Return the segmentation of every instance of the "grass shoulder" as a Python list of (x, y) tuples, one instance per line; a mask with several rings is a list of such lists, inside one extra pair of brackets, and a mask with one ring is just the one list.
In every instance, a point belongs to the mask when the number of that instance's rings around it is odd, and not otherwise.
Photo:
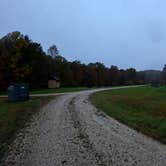
[(162, 87), (156, 88), (148, 86), (143, 86), (145, 87), (139, 87), (113, 90), (98, 92), (92, 95), (91, 96), (90, 98), (93, 104), (100, 110), (102, 110), (112, 117), (129, 126), (139, 131), (160, 141), (161, 142), (166, 143), (166, 91), (166, 87)]
[(35, 98), (31, 98), (29, 101), (19, 102), (8, 102), (6, 98), (0, 98), (0, 161), (3, 157), (4, 153), (8, 150), (8, 146), (12, 141), (14, 138), (17, 131), (22, 128), (26, 126), (24, 125), (29, 121), (32, 116), (33, 115), (39, 111), (41, 107), (49, 102), (54, 97), (33, 97)]
[[(89, 90), (93, 88), (83, 87), (60, 87), (62, 88), (52, 89), (47, 88), (43, 89), (36, 89), (30, 90), (30, 94), (45, 94), (56, 93), (60, 93), (73, 92), (77, 92), (78, 91)], [(3, 95), (7, 95), (7, 92), (0, 92), (0, 96)]]
[(41, 94), (54, 93), (58, 93), (73, 92), (85, 90), (88, 90), (90, 88), (84, 87), (60, 87), (62, 88), (54, 89), (47, 89), (49, 88), (45, 89), (33, 90), (29, 93), (32, 94)]

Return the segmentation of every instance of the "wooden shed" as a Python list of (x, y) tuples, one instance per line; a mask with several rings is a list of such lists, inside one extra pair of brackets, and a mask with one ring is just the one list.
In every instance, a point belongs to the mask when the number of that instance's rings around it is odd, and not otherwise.
[(56, 88), (60, 88), (60, 79), (56, 76), (51, 76), (50, 78), (49, 76), (48, 83), (48, 88), (52, 89)]

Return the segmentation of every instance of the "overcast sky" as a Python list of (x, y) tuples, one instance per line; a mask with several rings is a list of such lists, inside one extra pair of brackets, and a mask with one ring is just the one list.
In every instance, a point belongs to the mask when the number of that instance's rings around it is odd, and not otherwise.
[(116, 65), (120, 68), (136, 67), (138, 70), (151, 69), (161, 69), (166, 62), (166, 0), (0, 0), (0, 37), (1, 37), (8, 33), (16, 30), (20, 31), (24, 34), (27, 34), (34, 41), (40, 42), (46, 52), (50, 45), (56, 44), (60, 51), (61, 55), (70, 60), (79, 60), (84, 63), (100, 61), (107, 66)]

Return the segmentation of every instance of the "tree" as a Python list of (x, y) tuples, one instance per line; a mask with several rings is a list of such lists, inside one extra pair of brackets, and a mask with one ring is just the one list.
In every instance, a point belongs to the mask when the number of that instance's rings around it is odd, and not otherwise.
[(17, 32), (10, 33), (8, 34), (0, 40), (0, 53), (1, 63), (5, 64), (6, 67), (5, 68), (3, 64), (2, 67), (4, 69), (1, 69), (2, 71), (5, 70), (6, 75), (6, 79), (10, 79), (7, 81), (18, 81), (23, 80), (30, 74), (31, 70), (31, 66), (27, 63), (26, 62), (26, 56), (25, 52), (27, 47), (28, 47), (29, 42), (27, 39), (27, 35), (26, 38), (19, 32), (15, 31)]
[(86, 86), (90, 87), (97, 86), (97, 72), (95, 67), (94, 64), (91, 63), (87, 65), (89, 66), (86, 67), (85, 77), (86, 81)]
[(110, 69), (109, 68), (110, 81), (110, 85), (116, 86), (114, 85), (119, 85), (119, 70), (117, 66), (112, 65)]
[(9, 58), (9, 62), (8, 66), (12, 75), (12, 80), (15, 81), (22, 81), (26, 79), (30, 74), (32, 72), (32, 68), (30, 64), (26, 62), (27, 57), (26, 52), (26, 50), (29, 44), (27, 40), (20, 34), (17, 38), (13, 44), (12, 53)]
[(59, 55), (59, 52), (56, 46), (57, 45), (53, 45), (49, 47), (48, 51), (48, 55), (49, 55), (54, 58)]
[(126, 71), (124, 69), (120, 69), (119, 72), (119, 78), (118, 76), (119, 85), (125, 85), (125, 75)]
[(102, 86), (106, 85), (107, 80), (106, 71), (106, 67), (104, 66), (105, 65), (99, 62), (97, 62), (94, 64), (96, 69), (97, 75), (97, 84), (98, 86)]
[(32, 71), (28, 78), (28, 82), (30, 83), (31, 87), (35, 88), (38, 87), (46, 87), (47, 85), (48, 78), (49, 72), (49, 63), (48, 59), (46, 55), (42, 49), (41, 45), (37, 43), (33, 42), (31, 42), (28, 47), (27, 50), (27, 62), (31, 65), (32, 69)]
[(131, 85), (135, 84), (136, 80), (136, 70), (134, 68), (130, 68), (126, 70), (125, 75), (125, 84), (130, 85)]
[[(4, 90), (10, 82), (28, 82), (31, 88), (38, 88), (47, 87), (48, 77), (54, 75), (60, 77), (61, 83), (64, 86), (87, 86), (91, 87), (94, 86), (112, 86), (134, 84), (152, 83), (157, 83), (161, 82), (161, 71), (152, 70), (146, 71), (137, 72), (135, 68), (130, 68), (126, 70), (119, 70), (117, 66), (113, 66), (113, 65), (109, 68), (103, 64), (99, 62), (86, 64), (82, 64), (80, 61), (76, 61), (70, 62), (66, 59), (60, 55), (56, 45), (51, 46), (48, 50), (48, 55), (43, 51), (42, 46), (38, 43), (31, 41), (28, 36), (24, 35), (17, 31), (10, 33), (0, 39), (0, 90)], [(166, 65), (165, 65), (162, 72), (162, 80), (166, 85)]]
[(83, 68), (81, 63), (79, 62), (81, 61), (73, 61), (71, 64), (71, 69), (73, 73), (73, 77), (74, 81), (73, 84), (74, 82), (74, 86), (82, 86), (83, 84)]
[(63, 70), (62, 77), (64, 87), (65, 86), (73, 86), (74, 82), (73, 72), (72, 72), (70, 64), (67, 64)]
[(32, 42), (28, 37), (21, 34), (21, 33), (17, 31), (8, 34), (1, 39), (0, 40), (0, 70), (0, 75), (1, 73), (0, 79), (3, 79), (3, 85), (5, 82), (5, 89), (9, 83), (12, 82), (28, 82), (32, 85), (36, 84), (43, 81), (43, 80), (47, 80), (47, 68), (46, 63), (47, 65), (46, 57), (45, 53), (44, 53), (40, 44)]
[(162, 78), (165, 85), (166, 83), (166, 64), (165, 64), (163, 69), (162, 72)]

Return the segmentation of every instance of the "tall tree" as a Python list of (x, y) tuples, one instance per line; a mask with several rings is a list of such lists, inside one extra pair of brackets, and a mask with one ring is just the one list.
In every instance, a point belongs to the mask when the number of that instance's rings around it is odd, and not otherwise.
[(7, 76), (10, 81), (18, 81), (23, 80), (30, 74), (31, 70), (31, 66), (26, 61), (26, 55), (25, 53), (29, 43), (28, 42), (27, 37), (23, 36), (21, 33), (16, 31), (16, 32), (11, 33), (2, 38), (0, 42), (0, 56), (4, 63), (4, 60), (7, 60), (6, 67), (6, 71), (7, 69), (8, 76)]
[(136, 80), (136, 70), (134, 68), (130, 68), (126, 70), (125, 79), (125, 84), (130, 85), (131, 85), (135, 84)]
[(163, 69), (162, 72), (162, 76), (164, 84), (166, 84), (166, 64), (165, 64)]
[(59, 55), (59, 51), (56, 45), (53, 45), (49, 47), (48, 51), (48, 55), (49, 55), (54, 58)]
[(1, 62), (0, 73), (1, 75), (0, 79), (4, 79), (3, 82), (4, 84), (6, 81), (6, 85), (11, 82), (28, 82), (33, 85), (38, 82), (39, 85), (39, 79), (41, 83), (43, 80), (47, 80), (47, 70), (46, 63), (47, 65), (46, 57), (45, 53), (44, 53), (40, 44), (32, 42), (28, 37), (23, 35), (19, 32), (16, 31), (8, 34), (0, 40), (0, 64)]
[(119, 78), (118, 80), (119, 76), (119, 70), (117, 66), (112, 65), (110, 69), (109, 68), (110, 81), (110, 85), (116, 86), (114, 85), (119, 85)]

